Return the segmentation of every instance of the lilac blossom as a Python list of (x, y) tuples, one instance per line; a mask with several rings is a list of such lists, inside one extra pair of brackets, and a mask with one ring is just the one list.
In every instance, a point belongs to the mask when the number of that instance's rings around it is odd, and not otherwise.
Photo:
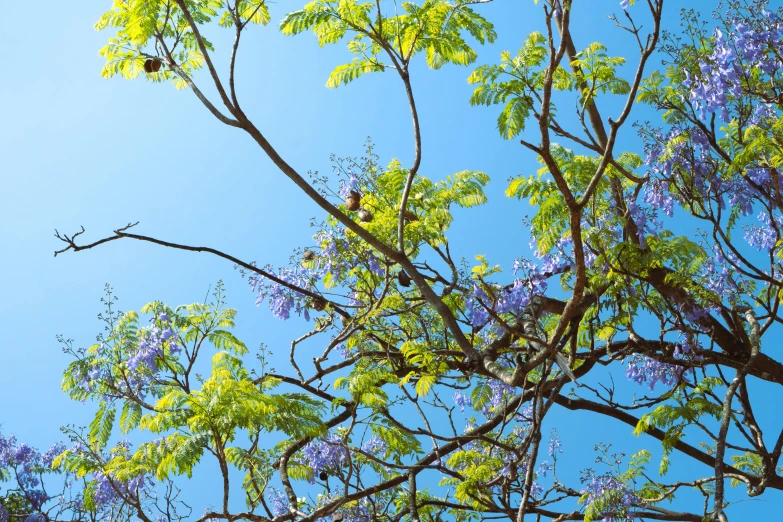
[(271, 511), (274, 516), (280, 516), (289, 512), (289, 503), (285, 494), (281, 491), (274, 488), (270, 488), (269, 502)]
[(343, 198), (347, 198), (351, 192), (355, 192), (360, 194), (363, 198), (364, 193), (360, 187), (360, 181), (353, 171), (349, 170), (347, 171), (348, 178), (347, 180), (341, 179), (339, 181), (340, 186), (339, 193)]
[(375, 435), (364, 442), (362, 446), (362, 451), (373, 455), (382, 454), (386, 453), (386, 442)]
[(343, 441), (339, 435), (331, 433), (320, 439), (313, 440), (302, 449), (302, 462), (311, 468), (314, 476), (317, 476), (323, 471), (340, 467), (345, 462), (348, 457), (348, 451), (343, 445)]
[(93, 493), (92, 500), (98, 510), (106, 509), (118, 503), (122, 503), (124, 498), (138, 498), (141, 492), (145, 491), (148, 485), (144, 475), (138, 475), (126, 481), (121, 481), (100, 471), (93, 474)]
[(721, 251), (715, 251), (712, 256), (708, 256), (701, 270), (701, 274), (706, 281), (706, 287), (710, 290), (718, 294), (720, 299), (729, 298), (736, 290), (736, 286), (730, 276), (730, 272), (728, 264)]
[[(699, 63), (699, 78), (693, 78), (686, 72), (687, 80), (683, 83), (690, 91), (690, 99), (703, 121), (712, 113), (718, 114), (722, 121), (727, 123), (730, 119), (728, 106), (732, 98), (739, 98), (743, 93), (741, 80), (748, 70), (756, 69), (767, 75), (774, 75), (782, 66), (779, 56), (775, 51), (783, 44), (783, 21), (778, 15), (761, 7), (762, 14), (765, 18), (763, 30), (740, 21), (738, 13), (729, 11), (727, 14), (730, 24), (726, 29), (729, 33), (724, 35), (724, 30), (716, 28), (713, 33), (714, 46), (712, 52)], [(749, 123), (755, 124), (762, 120), (772, 118), (775, 110), (763, 103), (755, 109)]]
[(653, 179), (645, 185), (645, 192), (644, 201), (653, 207), (661, 210), (669, 217), (673, 217), (673, 198), (669, 193), (669, 182), (656, 179)]
[[(778, 240), (778, 234), (769, 215), (762, 211), (757, 217), (760, 224), (747, 226), (745, 233), (745, 239), (750, 246), (755, 248), (760, 251), (772, 252)], [(779, 226), (783, 223), (783, 218), (779, 217), (775, 220)]]
[(458, 407), (463, 414), (466, 406), (471, 406), (471, 402), (470, 397), (464, 394), (459, 391), (456, 391), (453, 396), (454, 404)]
[[(317, 283), (327, 276), (333, 281), (342, 280), (352, 270), (361, 264), (367, 268), (373, 275), (380, 277), (386, 273), (377, 256), (370, 252), (364, 255), (358, 255), (349, 242), (344, 228), (337, 226), (329, 226), (323, 225), (314, 237), (320, 248), (317, 252), (310, 251), (315, 255), (306, 266), (298, 262), (288, 267), (273, 268), (270, 264), (263, 269), (283, 283), (268, 279), (259, 274), (251, 274), (247, 279), (253, 291), (257, 293), (256, 305), (259, 306), (266, 301), (274, 317), (283, 320), (289, 319), (293, 312), (304, 316), (306, 320), (310, 319), (308, 307), (312, 306), (311, 302), (303, 297), (297, 288), (314, 291)], [(354, 293), (352, 305), (360, 305)]]
[(663, 363), (641, 354), (633, 354), (630, 358), (626, 358), (627, 363), (626, 372), (626, 377), (640, 385), (646, 383), (651, 391), (653, 390), (656, 384), (660, 382), (667, 386), (672, 387), (680, 382), (684, 371), (684, 367), (677, 365), (667, 363)]
[(551, 458), (557, 459), (557, 454), (563, 452), (562, 448), (562, 444), (558, 435), (556, 429), (553, 429), (550, 435), (548, 447), (548, 453)]
[[(72, 500), (67, 500), (60, 496), (47, 496), (44, 485), (44, 476), (55, 472), (52, 468), (52, 464), (55, 458), (65, 451), (65, 446), (61, 443), (56, 443), (42, 454), (38, 450), (27, 444), (19, 441), (13, 435), (7, 436), (0, 434), (0, 469), (13, 470), (11, 475), (14, 479), (17, 487), (11, 490), (21, 494), (34, 511), (27, 516), (26, 520), (47, 520), (40, 513), (54, 509), (61, 511), (80, 507), (81, 495)], [(10, 514), (0, 505), (0, 522), (10, 521)], [(70, 482), (66, 476), (65, 485), (69, 488)]]
[[(177, 340), (177, 334), (168, 320), (168, 315), (164, 313), (165, 321), (159, 316), (152, 320), (153, 325), (148, 329), (142, 331), (139, 340), (137, 350), (128, 361), (128, 366), (131, 371), (136, 372), (139, 370), (141, 365), (145, 365), (150, 372), (154, 372), (157, 370), (156, 359), (164, 356), (165, 348), (169, 348), (170, 353), (175, 354), (182, 352)], [(157, 323), (161, 323), (160, 327)]]
[(592, 469), (587, 469), (580, 479), (584, 486), (581, 492), (585, 497), (584, 503), (588, 510), (594, 504), (593, 509), (597, 508), (604, 517), (604, 521), (612, 522), (616, 520), (632, 520), (634, 516), (631, 508), (639, 504), (641, 500), (628, 486), (607, 473), (599, 475)]

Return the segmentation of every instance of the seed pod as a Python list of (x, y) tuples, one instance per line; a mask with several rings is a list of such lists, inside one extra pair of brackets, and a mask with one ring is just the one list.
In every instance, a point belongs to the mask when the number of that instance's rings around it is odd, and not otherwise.
[(151, 68), (152, 72), (157, 72), (161, 69), (162, 63), (162, 61), (158, 58), (156, 57), (152, 59), (151, 64)]
[(153, 72), (152, 65), (153, 60), (151, 59), (147, 59), (144, 64), (144, 67), (145, 73), (149, 73), (148, 74)]
[(328, 476), (328, 475), (325, 471), (321, 471), (319, 475), (320, 480), (324, 480), (323, 481), (327, 480)]
[(398, 280), (400, 285), (404, 287), (409, 287), (411, 284), (411, 280), (408, 274), (403, 270), (401, 270), (398, 275)]
[(403, 213), (405, 218), (409, 221), (417, 221), (418, 217), (411, 211), (407, 209)]
[(345, 205), (349, 211), (355, 211), (359, 209), (361, 204), (361, 197), (359, 193), (355, 191), (351, 191), (349, 195), (345, 198)]
[(341, 522), (343, 521), (343, 517), (342, 513), (338, 512), (337, 512), (333, 514), (332, 518), (332, 522)]
[(372, 214), (369, 210), (362, 208), (363, 209), (359, 210), (358, 215), (359, 219), (364, 222), (371, 222), (373, 218)]
[(315, 252), (311, 251), (313, 250), (306, 249), (303, 252), (303, 260), (306, 261), (311, 261), (316, 258)]
[(319, 311), (319, 312), (324, 310), (326, 306), (326, 301), (320, 298), (313, 298), (312, 302), (312, 306), (314, 310)]

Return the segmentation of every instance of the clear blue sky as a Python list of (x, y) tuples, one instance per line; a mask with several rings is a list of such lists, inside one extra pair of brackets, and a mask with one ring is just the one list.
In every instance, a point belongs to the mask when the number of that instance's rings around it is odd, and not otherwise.
[[(189, 91), (177, 91), (167, 84), (101, 79), (99, 49), (111, 34), (94, 32), (92, 25), (111, 4), (110, 0), (70, 2), (7, 2), (0, 23), (0, 152), (2, 156), (0, 195), (0, 421), (3, 431), (42, 448), (61, 438), (58, 427), (67, 423), (86, 424), (94, 408), (70, 401), (60, 390), (61, 373), (70, 359), (61, 353), (54, 335), (63, 334), (82, 346), (90, 345), (102, 326), (97, 320), (104, 283), (112, 283), (122, 310), (137, 309), (150, 300), (161, 300), (173, 305), (203, 300), (209, 286), (223, 278), (231, 306), (240, 309), (238, 334), (251, 348), (265, 341), (280, 359), (283, 368), (289, 340), (306, 328), (300, 321), (279, 322), (254, 305), (255, 297), (229, 263), (205, 254), (184, 253), (129, 241), (114, 242), (91, 251), (52, 257), (61, 246), (52, 235), (55, 228), (70, 234), (85, 226), (85, 241), (98, 239), (129, 222), (141, 221), (137, 232), (183, 243), (216, 247), (249, 262), (284, 264), (293, 248), (310, 243), (309, 217), (321, 215), (243, 133), (217, 123)], [(244, 108), (288, 161), (301, 172), (330, 169), (329, 154), (358, 155), (367, 136), (374, 138), (382, 163), (396, 157), (408, 164), (413, 154), (409, 114), (399, 79), (390, 74), (369, 76), (336, 91), (323, 87), (330, 70), (349, 58), (342, 45), (320, 50), (311, 35), (285, 39), (274, 27), (284, 13), (300, 4), (272, 4), (273, 24), (246, 36), (239, 62), (239, 94)], [(503, 196), (507, 177), (537, 170), (534, 157), (515, 141), (502, 141), (495, 130), (496, 108), (470, 108), (467, 102), (472, 90), (465, 80), (472, 68), (447, 67), (434, 73), (419, 65), (412, 76), (423, 127), (423, 174), (436, 179), (463, 169), (483, 170), (492, 177), (489, 206), (458, 215), (451, 237), (457, 255), (487, 254), (492, 262), (509, 268), (514, 257), (528, 253), (528, 234), (520, 222), (529, 208)], [(602, 440), (619, 440), (629, 454), (643, 447), (658, 450), (656, 441), (632, 438), (628, 427), (611, 422), (595, 423), (593, 417), (558, 413), (554, 417), (567, 451), (565, 464), (575, 472), (592, 464), (591, 446)], [(531, 1), (499, 1), (477, 7), (497, 26), (499, 41), (479, 50), (479, 63), (496, 62), (501, 49), (515, 50), (530, 31), (539, 28), (540, 12)], [(618, 0), (579, 1), (574, 16), (577, 47), (599, 39), (610, 46), (610, 52), (635, 60), (635, 43), (605, 15), (621, 13)], [(680, 6), (711, 10), (716, 1), (668, 1), (669, 26), (675, 27)], [(742, 504), (745, 514), (780, 513), (780, 495), (773, 501)], [(224, 64), (229, 32), (211, 35)], [(630, 127), (619, 145), (641, 151)], [(207, 486), (196, 480), (193, 493)]]

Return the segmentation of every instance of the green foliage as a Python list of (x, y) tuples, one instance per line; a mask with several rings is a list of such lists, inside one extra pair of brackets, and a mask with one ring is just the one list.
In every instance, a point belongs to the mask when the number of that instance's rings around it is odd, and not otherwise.
[(664, 430), (665, 434), (662, 444), (664, 452), (660, 466), (660, 472), (663, 476), (668, 470), (670, 462), (669, 457), (675, 446), (681, 439), (687, 426), (699, 421), (701, 417), (706, 416), (720, 419), (722, 406), (716, 403), (710, 398), (710, 394), (714, 388), (723, 385), (719, 378), (713, 377), (704, 377), (690, 393), (686, 395), (684, 386), (679, 386), (671, 396), (675, 404), (660, 404), (653, 412), (642, 415), (633, 433), (639, 436), (652, 428), (658, 428)]
[(617, 68), (625, 63), (625, 59), (618, 57), (609, 57), (606, 53), (606, 47), (600, 43), (596, 42), (591, 44), (577, 55), (577, 59), (570, 64), (576, 69), (573, 77), (574, 85), (580, 89), (580, 102), (583, 106), (593, 101), (598, 93), (607, 93), (623, 95), (630, 92), (630, 85), (626, 80), (616, 75)]
[[(477, 68), (468, 79), (469, 84), (479, 84), (470, 99), (471, 105), (485, 105), (506, 104), (498, 119), (498, 130), (504, 139), (511, 139), (524, 130), (526, 121), (530, 114), (535, 102), (535, 91), (541, 88), (544, 80), (544, 73), (541, 67), (547, 55), (546, 38), (540, 33), (534, 32), (527, 39), (514, 58), (508, 51), (501, 52), (501, 63), (497, 65), (484, 65)], [(563, 69), (558, 69), (558, 78), (563, 78), (567, 76)]]
[(376, 3), (353, 0), (314, 0), (300, 10), (289, 13), (281, 22), (280, 28), (285, 35), (293, 35), (312, 30), (321, 46), (336, 43), (349, 35), (348, 49), (354, 56), (353, 62), (336, 67), (330, 76), (326, 86), (335, 87), (347, 83), (366, 73), (383, 71), (387, 68), (397, 69), (404, 77), (412, 57), (423, 52), (429, 67), (437, 69), (448, 63), (467, 65), (475, 61), (477, 55), (462, 36), (467, 33), (481, 44), (494, 41), (496, 35), (491, 24), (469, 7), (469, 2), (459, 0), (454, 3), (442, 0), (427, 0), (420, 5), (412, 2), (402, 2), (401, 11), (387, 16)]
[[(96, 30), (115, 29), (115, 34), (99, 52), (106, 60), (101, 75), (107, 79), (118, 75), (126, 79), (134, 79), (143, 74), (152, 81), (159, 82), (169, 80), (179, 89), (186, 87), (191, 75), (205, 64), (203, 52), (188, 20), (175, 0), (114, 0), (111, 10), (104, 13), (95, 25)], [(271, 20), (265, 0), (241, 0), (231, 3), (231, 11), (223, 0), (188, 0), (187, 5), (193, 20), (199, 25), (205, 25), (219, 16), (219, 25), (223, 27), (244, 26), (250, 24), (266, 25)], [(157, 72), (144, 73), (144, 61), (158, 56), (164, 66)], [(207, 40), (202, 40), (208, 52), (213, 50), (211, 43)]]
[[(665, 229), (650, 234), (633, 211), (653, 175), (638, 154), (613, 150), (618, 121), (594, 117), (600, 100), (630, 94), (630, 82), (620, 74), (626, 59), (612, 55), (600, 41), (564, 55), (556, 68), (553, 53), (566, 30), (556, 14), (546, 19), (548, 33), (532, 32), (516, 53), (502, 52), (498, 63), (477, 66), (470, 76), (470, 105), (498, 106), (497, 129), (503, 140), (521, 137), (532, 117), (543, 132), (538, 146), (526, 138), (523, 143), (540, 154), (540, 170), (511, 178), (505, 195), (529, 203), (531, 218), (525, 217), (546, 273), (515, 263), (513, 282), (500, 282), (501, 269), (489, 256), (477, 255), (475, 266), (453, 261), (448, 236), (456, 207), (468, 209), (487, 203), (488, 175), (468, 169), (449, 176), (410, 169), (395, 159), (383, 169), (375, 157), (336, 171), (357, 176), (364, 218), (345, 205), (315, 224), (321, 233), (308, 248), (330, 255), (293, 256), (294, 265), (320, 272), (301, 279), (307, 298), (293, 293), (294, 310), (319, 311), (314, 330), (292, 344), (290, 359), (295, 364), (294, 345), (328, 331), (327, 349), (313, 356), (314, 374), (277, 375), (262, 352), (260, 373), (248, 364), (248, 347), (233, 334), (236, 312), (219, 304), (195, 304), (173, 308), (154, 301), (140, 311), (151, 317), (149, 326), (134, 311), (111, 318), (105, 338), (77, 355), (64, 377), (63, 388), (74, 400), (95, 400), (98, 409), (86, 433), (87, 448), (67, 450), (54, 464), (83, 478), (99, 470), (123, 481), (144, 475), (162, 481), (176, 475), (189, 476), (207, 454), (242, 471), (248, 506), (257, 509), (282, 462), (291, 481), (324, 481), (330, 495), (335, 488), (305, 463), (303, 448), (319, 436), (336, 433), (350, 450), (349, 463), (328, 466), (328, 479), (341, 481), (351, 498), (331, 505), (346, 512), (362, 506), (358, 492), (373, 473), (382, 481), (396, 478), (395, 485), (373, 493), (366, 502), (387, 501), (389, 518), (412, 516), (403, 475), (412, 469), (445, 472), (441, 485), (454, 489), (442, 500), (420, 487), (415, 496), (423, 520), (466, 520), (494, 507), (498, 490), (509, 499), (521, 497), (523, 479), (517, 475), (531, 457), (531, 421), (496, 404), (515, 393), (536, 394), (547, 409), (562, 387), (551, 360), (529, 362), (543, 344), (572, 357), (574, 370), (617, 364), (632, 355), (671, 358), (670, 335), (679, 331), (693, 347), (725, 325), (741, 339), (743, 333), (723, 301), (734, 302), (705, 286), (703, 270), (712, 261), (704, 245)], [(476, 63), (474, 44), (496, 41), (494, 27), (465, 0), (386, 3), (356, 0), (314, 0), (283, 18), (279, 28), (285, 36), (312, 32), (320, 46), (346, 42), (351, 58), (331, 71), (326, 86), (333, 89), (372, 72), (397, 71), (412, 102), (411, 59), (421, 53), (431, 69)], [(198, 32), (212, 22), (236, 30), (236, 41), (247, 24), (268, 25), (271, 15), (262, 0), (116, 1), (95, 27), (116, 32), (100, 53), (107, 59), (102, 75), (136, 78), (152, 57), (162, 60), (162, 70), (146, 74), (151, 81), (171, 80), (179, 87), (193, 84), (193, 74), (205, 64), (213, 45)], [(715, 182), (750, 182), (749, 168), (783, 168), (783, 117), (759, 126), (734, 119), (716, 132), (714, 122), (695, 122), (684, 85), (709, 59), (713, 41), (693, 32), (664, 72), (654, 71), (644, 79), (635, 101), (660, 109), (665, 122), (684, 127), (671, 135), (659, 159), (664, 164), (694, 150), (699, 124), (715, 135), (709, 146), (724, 152), (711, 166)], [(668, 472), (672, 452), (688, 431), (720, 420), (719, 380), (705, 372), (702, 382), (685, 381), (651, 399), (634, 432), (638, 435), (657, 428), (664, 432), (660, 475)], [(626, 489), (611, 489), (585, 506), (584, 520), (628, 516), (628, 507), (618, 507), (625, 491), (632, 491), (645, 509), (674, 494), (647, 476), (650, 452), (633, 454), (625, 471), (613, 466), (611, 477)], [(679, 177), (667, 190), (692, 216), (726, 221), (726, 244), (747, 213), (736, 202), (726, 212), (699, 183), (703, 173), (684, 163), (671, 167)], [(544, 304), (497, 312), (512, 288), (542, 288), (558, 275), (564, 296), (550, 286)], [(455, 428), (456, 409), (442, 398), (455, 389), (466, 392), (476, 415), (467, 422), (497, 422), (479, 435)], [(120, 445), (109, 448), (119, 410), (118, 432), (148, 431), (160, 437), (131, 452)], [(731, 456), (737, 468), (756, 475), (766, 471), (758, 451)], [(658, 343), (633, 340), (634, 326), (657, 318), (662, 326)], [(219, 92), (240, 128), (252, 127), (233, 99), (233, 68), (230, 93)], [(139, 357), (160, 329), (168, 327), (167, 316), (176, 339), (161, 340), (153, 357)], [(684, 316), (704, 309), (723, 313), (711, 329)], [(371, 434), (386, 445), (382, 456), (354, 451)], [(322, 196), (340, 201), (328, 176), (311, 178)], [(557, 120), (562, 99), (574, 104), (579, 125)], [(195, 373), (196, 359), (210, 344), (214, 349), (206, 376)], [(411, 466), (431, 441), (437, 462)], [(445, 432), (436, 436), (425, 412), (439, 411)], [(755, 69), (744, 80), (761, 92), (770, 92)], [(297, 501), (300, 509), (314, 509), (326, 502), (325, 496)], [(476, 295), (483, 292), (491, 321), (473, 319), (481, 314)], [(84, 505), (94, 509), (95, 484), (88, 481)], [(409, 425), (405, 416), (416, 411), (427, 429)], [(767, 291), (767, 305), (783, 292), (773, 281)], [(501, 375), (516, 386), (499, 392), (494, 381)], [(557, 482), (550, 493), (579, 496)], [(754, 281), (741, 287), (760, 304)], [(413, 286), (401, 280), (402, 268), (416, 276)], [(348, 215), (369, 234), (346, 227)], [(598, 143), (600, 134), (611, 134), (611, 148)], [(407, 186), (410, 190), (403, 215), (399, 203)], [(714, 364), (690, 355), (693, 366)], [(616, 391), (603, 386), (610, 405)], [(450, 454), (437, 453), (448, 440)], [(551, 140), (571, 141), (572, 150)]]

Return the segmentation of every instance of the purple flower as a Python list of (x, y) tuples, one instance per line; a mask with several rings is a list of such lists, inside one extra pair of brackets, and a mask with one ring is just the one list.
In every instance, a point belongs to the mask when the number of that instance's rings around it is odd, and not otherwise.
[(348, 197), (351, 192), (356, 192), (363, 196), (363, 192), (360, 187), (360, 180), (353, 172), (349, 170), (348, 173), (348, 180), (344, 180), (342, 179), (339, 181), (340, 185), (339, 194), (344, 198)]
[(51, 446), (40, 458), (41, 465), (47, 468), (51, 468), (53, 460), (58, 456), (64, 452), (66, 448), (62, 442), (58, 442)]
[(650, 390), (654, 389), (655, 385), (659, 382), (671, 387), (679, 383), (682, 379), (682, 375), (684, 371), (684, 367), (666, 363), (662, 363), (644, 355), (638, 354), (633, 354), (627, 362), (626, 373), (627, 378), (639, 384), (647, 383)]
[(362, 450), (367, 453), (375, 455), (376, 454), (382, 454), (386, 452), (386, 444), (383, 440), (376, 436), (374, 436), (365, 441), (362, 446)]
[(466, 404), (468, 406), (472, 405), (471, 404), (470, 398), (459, 391), (456, 391), (453, 398), (455, 405), (459, 407), (461, 412), (464, 413)]
[[(774, 248), (778, 239), (778, 233), (773, 227), (773, 223), (768, 214), (762, 211), (757, 218), (761, 225), (751, 225), (746, 228), (745, 234), (745, 238), (748, 244), (760, 251), (764, 251), (771, 252)], [(779, 224), (783, 224), (783, 218), (777, 218), (776, 220)]]
[(280, 516), (288, 513), (289, 509), (289, 503), (287, 498), (283, 492), (275, 489), (276, 488), (270, 488), (270, 495), (269, 500), (271, 511), (274, 516)]
[(336, 434), (329, 434), (321, 439), (314, 440), (307, 444), (302, 450), (302, 461), (313, 470), (313, 475), (317, 476), (323, 471), (332, 468), (340, 467), (344, 463), (348, 456), (348, 451), (343, 445), (342, 439)]
[(548, 448), (548, 454), (556, 460), (557, 453), (562, 453), (562, 444), (557, 433), (556, 428), (551, 431)]
[(629, 510), (640, 503), (641, 499), (625, 484), (609, 474), (597, 475), (594, 470), (588, 468), (580, 479), (584, 486), (581, 493), (586, 494), (585, 505), (588, 510), (594, 502), (601, 502), (601, 513), (606, 521), (612, 522), (616, 519), (632, 519), (633, 515)]
[(645, 187), (645, 192), (644, 201), (653, 207), (662, 210), (667, 216), (672, 217), (673, 215), (673, 198), (669, 193), (669, 182), (662, 181), (657, 179), (652, 179)]

